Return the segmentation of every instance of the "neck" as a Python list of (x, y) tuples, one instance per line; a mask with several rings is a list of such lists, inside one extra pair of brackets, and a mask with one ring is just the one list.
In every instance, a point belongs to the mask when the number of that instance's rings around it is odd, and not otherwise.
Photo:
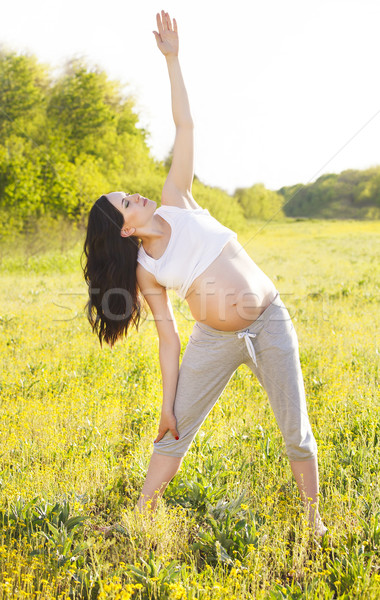
[(151, 221), (147, 225), (140, 229), (136, 231), (135, 235), (141, 239), (144, 249), (148, 249), (153, 246), (158, 242), (162, 240), (167, 232), (167, 225), (165, 221), (159, 217), (153, 215)]

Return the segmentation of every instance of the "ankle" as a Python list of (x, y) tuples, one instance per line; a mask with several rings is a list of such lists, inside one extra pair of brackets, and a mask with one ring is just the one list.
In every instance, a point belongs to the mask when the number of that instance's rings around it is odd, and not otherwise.
[(149, 517), (153, 522), (154, 517), (157, 507), (157, 499), (148, 498), (140, 497), (138, 501), (133, 510), (134, 514), (137, 516), (142, 516)]
[(309, 525), (314, 534), (319, 537), (323, 537), (327, 531), (327, 529), (323, 522), (323, 521), (319, 513), (318, 508), (313, 508), (315, 509), (311, 511), (309, 507), (308, 513), (308, 517)]

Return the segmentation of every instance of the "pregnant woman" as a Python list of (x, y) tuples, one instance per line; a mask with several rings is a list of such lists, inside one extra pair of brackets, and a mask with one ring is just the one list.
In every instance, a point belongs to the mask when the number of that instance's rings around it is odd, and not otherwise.
[[(191, 192), (193, 177), (193, 122), (178, 58), (178, 35), (176, 21), (163, 11), (157, 17), (156, 43), (166, 60), (171, 86), (172, 109), (176, 130), (172, 164), (162, 191), (161, 206), (138, 193), (112, 192), (99, 197), (90, 211), (84, 251), (86, 259), (84, 275), (89, 288), (88, 318), (100, 341), (112, 345), (126, 334), (131, 323), (138, 328), (143, 300), (147, 303), (154, 317), (159, 339), (159, 358), (162, 376), (163, 394), (161, 417), (146, 478), (136, 509), (144, 513), (148, 503), (154, 511), (158, 499), (181, 466), (182, 460), (199, 429), (235, 371), (243, 362), (251, 369), (265, 390), (284, 439), (287, 455), (313, 530), (318, 536), (327, 532), (318, 512), (318, 486), (317, 446), (309, 423), (296, 333), (289, 314), (272, 282), (250, 258), (238, 241), (236, 233), (221, 224), (195, 202)], [(174, 289), (186, 301), (196, 322), (179, 367), (181, 344), (167, 289)]]

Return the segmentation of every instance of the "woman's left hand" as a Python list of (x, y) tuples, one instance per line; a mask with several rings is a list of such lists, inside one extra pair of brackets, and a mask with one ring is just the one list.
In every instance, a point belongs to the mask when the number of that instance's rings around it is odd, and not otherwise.
[(162, 439), (168, 430), (172, 433), (173, 437), (177, 440), (180, 438), (178, 433), (176, 419), (174, 411), (170, 410), (162, 410), (160, 422), (159, 427), (159, 431), (154, 443), (156, 443)]
[(166, 56), (172, 55), (173, 56), (178, 56), (179, 42), (176, 20), (173, 17), (173, 26), (169, 14), (164, 11), (161, 11), (161, 16), (158, 12), (156, 16), (158, 31), (153, 32), (155, 36), (157, 45), (161, 52)]

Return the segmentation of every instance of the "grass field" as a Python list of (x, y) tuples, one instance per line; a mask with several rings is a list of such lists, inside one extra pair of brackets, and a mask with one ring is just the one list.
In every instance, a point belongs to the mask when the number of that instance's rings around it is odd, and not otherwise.
[[(34, 254), (28, 244), (1, 249), (1, 273), (0, 488), (0, 598), (67, 598), (247, 599), (318, 598), (375, 599), (380, 598), (380, 520), (379, 329), (379, 222), (297, 221), (263, 225), (252, 222), (250, 231), (238, 237), (257, 264), (272, 278), (291, 313), (298, 335), (310, 417), (318, 444), (321, 487), (321, 512), (330, 532), (329, 542), (318, 547), (310, 537), (279, 432), (265, 394), (246, 365), (239, 368), (189, 450), (180, 472), (169, 485), (154, 522), (136, 520), (132, 512), (144, 479), (160, 417), (161, 386), (156, 329), (151, 317), (117, 347), (101, 349), (83, 313), (87, 292), (79, 263), (81, 243)], [(186, 305), (170, 291), (184, 350), (193, 325)]]

